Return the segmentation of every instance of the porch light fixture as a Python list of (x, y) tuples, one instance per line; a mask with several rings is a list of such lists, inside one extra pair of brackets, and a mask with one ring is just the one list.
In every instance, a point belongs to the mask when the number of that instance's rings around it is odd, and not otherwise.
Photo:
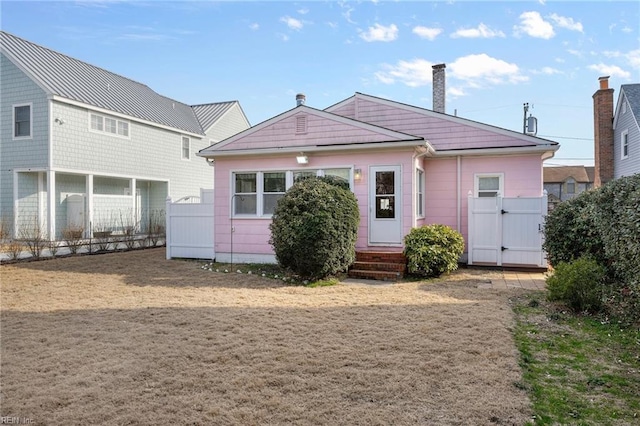
[(362, 170), (358, 168), (354, 170), (354, 179), (358, 181), (362, 179)]
[(303, 153), (300, 153), (300, 155), (296, 156), (296, 159), (297, 163), (301, 165), (308, 164), (309, 161), (307, 156)]

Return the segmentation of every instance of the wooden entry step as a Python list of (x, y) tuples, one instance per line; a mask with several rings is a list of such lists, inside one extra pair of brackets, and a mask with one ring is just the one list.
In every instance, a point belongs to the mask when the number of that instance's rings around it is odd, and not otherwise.
[(371, 279), (389, 281), (396, 281), (403, 278), (406, 271), (406, 258), (402, 252), (356, 251), (356, 260), (349, 269), (348, 276), (352, 278), (356, 278)]

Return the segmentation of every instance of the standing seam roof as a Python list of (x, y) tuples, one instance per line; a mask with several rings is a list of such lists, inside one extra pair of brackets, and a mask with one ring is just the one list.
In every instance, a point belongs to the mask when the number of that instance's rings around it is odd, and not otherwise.
[[(0, 30), (0, 47), (2, 52), (35, 78), (52, 94), (75, 101), (191, 133), (203, 135), (206, 128), (196, 115), (196, 108), (160, 95), (145, 85), (100, 68), (38, 45)], [(212, 118), (203, 122), (212, 125), (218, 115), (211, 113)], [(229, 102), (222, 102), (219, 108), (221, 110), (229, 107)], [(216, 104), (208, 104), (211, 110), (217, 110)]]

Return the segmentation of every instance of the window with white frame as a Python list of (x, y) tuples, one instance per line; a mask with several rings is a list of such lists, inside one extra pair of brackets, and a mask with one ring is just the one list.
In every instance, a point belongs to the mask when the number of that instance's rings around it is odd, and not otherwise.
[(629, 154), (628, 132), (628, 131), (625, 131), (621, 133), (621, 158), (624, 159), (628, 158)]
[(497, 173), (495, 174), (475, 174), (475, 193), (476, 197), (496, 197), (500, 194), (504, 194), (503, 185), (503, 173)]
[(331, 169), (303, 170), (248, 172), (233, 172), (233, 200), (232, 205), (234, 217), (269, 217), (273, 214), (278, 201), (283, 197), (287, 189), (297, 181), (304, 178), (314, 176), (333, 176), (351, 183), (351, 168), (335, 168)]
[(115, 118), (93, 113), (90, 113), (90, 127), (91, 131), (104, 133), (129, 138), (129, 122), (121, 120)]
[(420, 169), (416, 169), (416, 216), (420, 218), (424, 216), (424, 171)]
[(565, 183), (566, 189), (566, 193), (569, 194), (575, 194), (576, 190), (576, 183), (574, 179), (573, 178), (569, 178)]
[(31, 104), (24, 104), (20, 105), (14, 105), (14, 119), (13, 121), (14, 125), (14, 129), (13, 138), (28, 138), (32, 136), (32, 123)]
[(190, 159), (190, 138), (188, 137), (183, 136), (182, 139), (182, 159)]

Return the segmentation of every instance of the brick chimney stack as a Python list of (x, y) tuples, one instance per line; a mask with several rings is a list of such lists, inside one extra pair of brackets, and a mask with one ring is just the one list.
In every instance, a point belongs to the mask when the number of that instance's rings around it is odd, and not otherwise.
[(445, 113), (445, 97), (446, 93), (445, 84), (445, 71), (446, 65), (444, 64), (432, 65), (433, 104), (432, 108), (434, 112)]
[(614, 89), (610, 89), (608, 85), (609, 76), (599, 77), (600, 88), (593, 94), (594, 106), (594, 139), (595, 169), (594, 186), (599, 187), (613, 179), (614, 175), (614, 139), (613, 124), (614, 108), (613, 99)]

